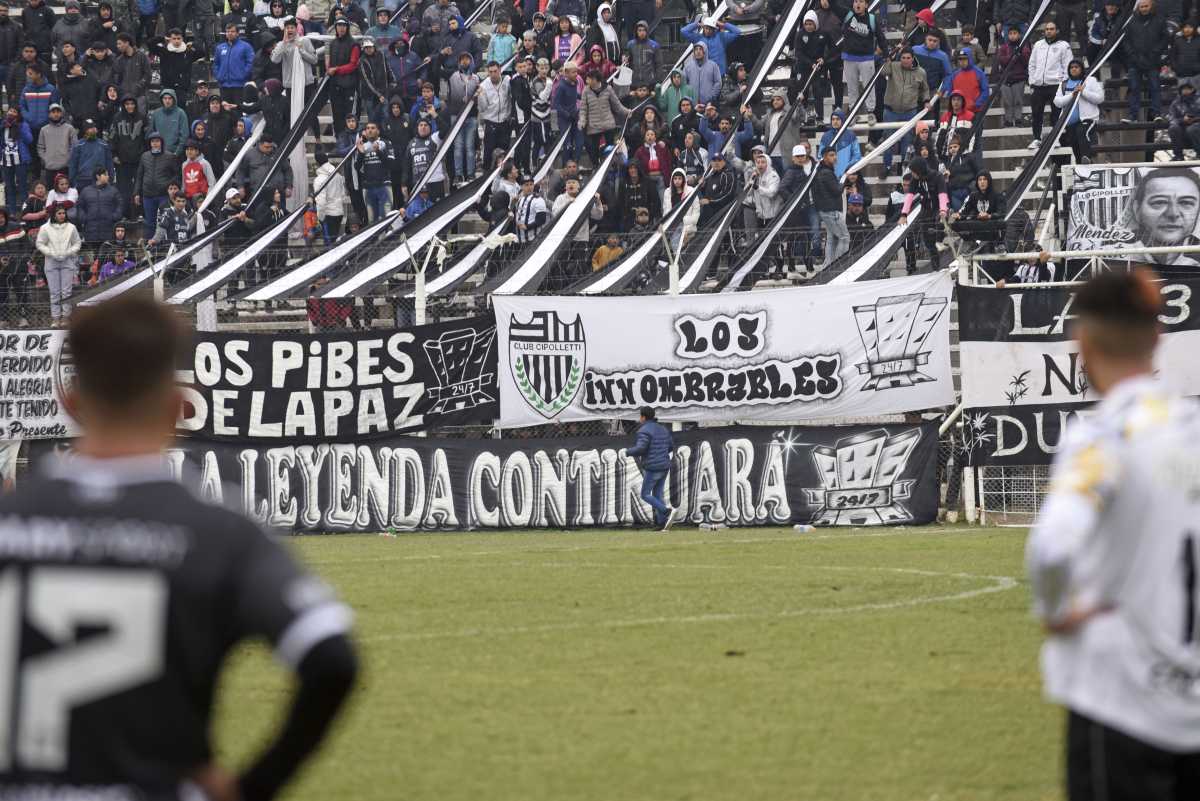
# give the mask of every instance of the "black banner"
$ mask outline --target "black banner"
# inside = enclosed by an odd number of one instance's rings
[[[483,316],[405,329],[363,332],[342,331],[309,335],[197,333],[191,364],[182,365],[178,375],[188,404],[178,429],[196,438],[242,440],[284,439],[288,441],[359,440],[434,427],[489,422],[498,416],[494,318]]]
[[[960,449],[968,465],[1023,465],[1050,464],[1064,429],[1076,414],[1084,414],[1097,399],[1070,330],[1075,287],[1040,287],[1033,283],[1003,289],[958,286],[960,355],[963,365],[962,396],[965,407]],[[1169,390],[1192,396],[1200,395],[1200,374],[1194,368],[1200,328],[1200,280],[1166,280],[1159,284],[1163,307],[1159,317],[1163,333],[1156,356],[1157,376]]]
[[[440,529],[613,527],[650,524],[650,508],[639,499],[643,473],[624,449],[635,439],[631,436],[532,440],[394,438],[355,444],[328,442],[270,447],[181,440],[168,456],[174,473],[204,496],[236,505],[269,526],[295,531],[407,531]],[[936,484],[937,426],[931,424],[813,428],[732,427],[700,429],[675,434],[674,465],[667,483],[669,503],[683,511],[683,523],[718,522],[739,526],[804,524],[853,526],[926,523],[935,520],[938,494]]]

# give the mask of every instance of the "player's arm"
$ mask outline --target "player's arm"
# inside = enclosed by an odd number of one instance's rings
[[[1056,463],[1049,493],[1027,543],[1026,564],[1034,595],[1034,612],[1053,633],[1068,633],[1093,614],[1104,610],[1079,608],[1074,602],[1073,572],[1083,546],[1094,533],[1119,478],[1119,463],[1108,445],[1098,437],[1083,435],[1075,443],[1066,443],[1061,459]]]
[[[349,637],[352,616],[325,585],[302,570],[280,545],[257,530],[251,554],[244,559],[238,583],[237,624],[246,635],[263,635],[273,644],[277,660],[294,671],[299,681],[284,723],[275,738],[238,779],[240,801],[265,801],[274,798],[323,739],[350,692],[358,671],[356,654]]]

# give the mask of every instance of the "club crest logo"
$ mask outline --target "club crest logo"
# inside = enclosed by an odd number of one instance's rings
[[[509,339],[509,365],[518,390],[531,408],[547,419],[553,419],[573,401],[580,387],[585,366],[586,345],[582,320],[578,314],[573,322],[563,322],[555,311],[535,311],[528,322],[519,322],[514,314],[510,320]]]
[[[854,306],[853,310],[856,322],[865,350],[867,360],[856,365],[860,374],[870,374],[861,391],[906,387],[935,380],[918,369],[929,362],[930,351],[922,349],[935,324],[948,305],[948,299],[938,297],[926,298],[924,292],[879,298],[873,305]]]
[[[910,498],[915,479],[900,480],[910,457],[920,440],[922,433],[919,428],[912,428],[891,437],[884,428],[840,439],[832,446],[818,446],[813,449],[812,456],[822,487],[804,488],[807,504],[816,508],[812,521],[813,525],[847,525],[858,526],[891,524],[909,521],[914,517],[903,501]]]
[[[484,388],[494,385],[496,377],[494,372],[486,370],[495,340],[496,327],[492,326],[480,331],[470,327],[447,331],[434,340],[424,342],[423,349],[438,381],[438,386],[428,388],[428,395],[434,403],[431,413],[442,414],[470,409],[496,400]]]

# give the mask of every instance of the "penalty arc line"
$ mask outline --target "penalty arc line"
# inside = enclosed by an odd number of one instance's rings
[[[685,616],[665,616],[619,620],[600,620],[480,629],[463,629],[452,631],[385,634],[359,638],[364,643],[391,641],[420,641],[522,635],[586,629],[617,629],[679,624],[685,625],[735,621],[787,619],[820,615],[837,615],[876,611],[886,611],[917,606],[966,600],[1010,590],[1018,586],[1018,580],[1012,577],[901,568],[873,567],[809,566],[817,569],[851,571],[875,571],[935,577],[990,581],[988,585],[951,594],[919,597],[841,607],[817,607],[782,611],[774,613],[719,613]]]

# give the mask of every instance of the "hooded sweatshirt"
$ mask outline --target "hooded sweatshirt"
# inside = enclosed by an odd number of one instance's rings
[[[684,97],[691,98],[694,107],[696,103],[696,93],[693,87],[687,83],[681,70],[672,69],[668,75],[667,80],[656,89],[657,97],[656,102],[660,111],[667,120],[671,121],[679,112],[679,101]],[[681,79],[680,85],[676,88],[671,79],[673,75],[679,75]]]
[[[971,48],[963,48],[962,52],[966,52],[968,59],[968,67],[956,69],[951,78],[951,85],[952,91],[963,95],[967,107],[975,112],[980,111],[987,102],[990,94],[989,82],[986,73],[975,64]]]
[[[608,60],[617,63],[621,61],[621,47],[616,27],[619,23],[617,16],[612,16],[610,22],[605,22],[603,18],[604,11],[612,12],[612,6],[608,3],[602,3],[597,8],[595,22],[588,36],[589,48],[589,54],[593,47],[599,46]]]
[[[115,159],[123,165],[136,166],[146,148],[146,120],[135,110],[133,114],[126,114],[123,105],[116,115],[109,129],[107,138],[113,149]]]
[[[474,71],[474,65],[471,61],[464,70],[460,62],[460,69],[450,76],[448,83],[448,106],[450,114],[456,118],[461,114],[473,98],[480,85],[480,80]],[[477,115],[479,109],[473,105],[471,115]]]
[[[706,104],[718,101],[722,80],[721,67],[709,56],[708,45],[704,42],[699,42],[700,46],[704,47],[705,57],[702,61],[696,61],[694,51],[685,62],[683,70],[684,82],[695,90],[695,98],[698,103]]]
[[[838,156],[835,165],[835,172],[839,179],[844,175],[847,169],[863,157],[857,138],[852,131],[848,131],[838,140],[837,149]],[[831,126],[822,136],[817,151],[818,160],[831,143],[838,130]],[[839,109],[835,109],[831,114],[831,119],[835,117],[841,119],[844,124],[845,114]]]
[[[179,106],[175,91],[171,89],[162,90],[162,96],[169,96],[176,100],[175,105],[168,109],[165,105],[150,114],[150,126],[163,136],[165,149],[179,156],[183,153],[184,145],[189,135],[190,127],[186,112]]]

